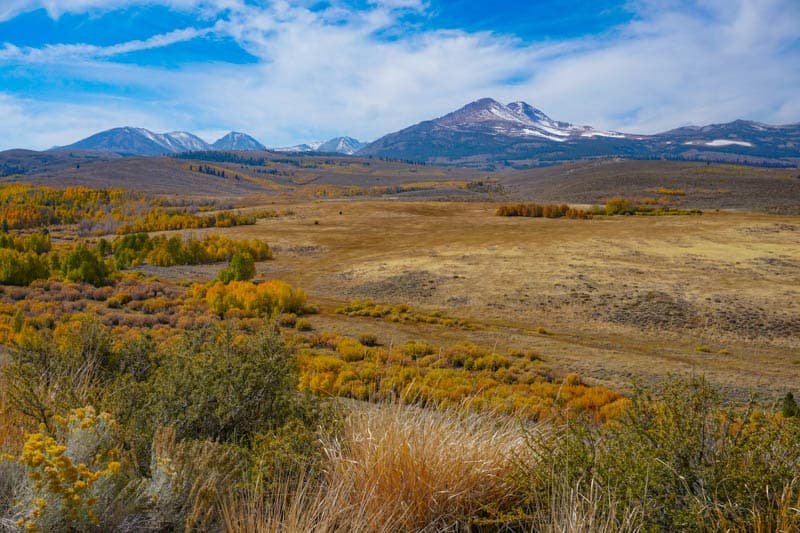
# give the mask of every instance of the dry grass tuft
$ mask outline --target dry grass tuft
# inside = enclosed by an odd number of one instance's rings
[[[513,422],[503,419],[494,424],[490,417],[455,411],[443,412],[396,405],[357,412],[349,420],[343,437],[327,448],[331,477],[345,479],[354,492],[348,499],[367,498],[366,506],[376,525],[396,519],[403,530],[433,529],[438,530],[454,527],[474,518],[506,510],[514,500],[513,486],[508,482],[513,468],[511,457],[523,442],[521,431]]]
[[[340,437],[326,444],[326,470],[320,482],[302,476],[294,483],[286,483],[272,493],[253,491],[223,505],[224,523],[228,531],[332,531],[346,529],[350,531],[437,531],[468,528],[477,521],[487,524],[510,513],[518,499],[510,480],[514,464],[511,457],[521,449],[523,442],[522,430],[512,421],[459,411],[441,412],[394,404],[356,409],[347,421]]]
[[[397,530],[395,520],[375,526],[368,515],[365,501],[347,501],[344,497],[351,496],[352,488],[344,485],[345,479],[332,480],[330,484],[322,483],[308,475],[299,475],[275,484],[273,490],[267,491],[259,484],[249,488],[239,495],[225,500],[222,505],[221,512],[224,531],[232,533],[255,533],[280,531],[284,533],[328,532],[349,531],[355,533],[389,533]]]
[[[611,494],[605,492],[598,483],[593,480],[586,491],[575,487],[570,487],[565,483],[561,488],[554,491],[550,504],[549,513],[540,519],[534,530],[541,533],[635,533],[642,530],[641,520],[641,514],[636,507],[625,508],[624,516],[618,516],[615,511],[616,507]]]

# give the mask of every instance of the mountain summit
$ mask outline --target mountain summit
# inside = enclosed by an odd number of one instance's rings
[[[238,132],[231,132],[214,142],[211,146],[212,149],[219,150],[266,150],[266,147],[250,135]]]
[[[484,98],[466,105],[458,110],[432,121],[437,126],[463,131],[473,131],[519,138],[537,137],[561,143],[572,137],[587,137],[598,136],[624,138],[624,134],[596,130],[588,126],[580,127],[568,123],[553,120],[540,110],[522,101],[514,102],[504,105],[490,98]]]
[[[272,148],[273,150],[281,152],[310,152],[333,153],[352,155],[367,145],[367,144],[351,137],[343,136],[333,138],[326,141],[311,142],[292,146]]]
[[[350,137],[344,136],[331,139],[319,145],[315,150],[319,152],[327,152],[351,155],[355,153],[367,144]]]
[[[119,127],[100,132],[70,145],[56,149],[79,149],[109,151],[125,155],[161,155],[186,151],[207,150],[210,146],[197,136],[187,132],[175,132],[160,134],[143,128],[127,127]]]

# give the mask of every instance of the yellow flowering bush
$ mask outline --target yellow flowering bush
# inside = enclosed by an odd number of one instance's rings
[[[68,529],[84,530],[100,523],[95,507],[102,490],[103,480],[109,480],[121,473],[122,466],[119,449],[111,444],[115,423],[108,413],[97,413],[92,406],[71,410],[67,417],[55,417],[59,435],[51,435],[42,424],[38,432],[27,434],[21,454],[17,457],[6,455],[4,459],[17,461],[25,468],[29,484],[29,501],[21,502],[23,511],[15,525],[28,531],[48,531],[67,525]]]

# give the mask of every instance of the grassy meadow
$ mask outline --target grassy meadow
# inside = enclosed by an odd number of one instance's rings
[[[256,184],[276,183],[275,194],[238,198],[154,196],[119,189],[55,188],[17,184],[0,186],[0,531],[796,531],[800,526],[800,411],[792,395],[800,395],[800,219],[794,214],[684,209],[682,189],[663,187],[649,192],[660,200],[610,197],[605,206],[505,202],[496,188],[469,202],[402,197],[407,192],[477,190],[467,182],[384,161],[395,172],[414,173],[396,189],[347,189],[342,172],[373,176],[374,168],[339,159],[307,165],[273,161],[260,174],[242,162],[238,180]],[[194,173],[196,162],[174,161]],[[310,170],[330,179],[317,184]]]

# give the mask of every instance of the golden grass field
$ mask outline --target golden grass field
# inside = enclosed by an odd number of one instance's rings
[[[707,212],[701,216],[600,217],[590,220],[495,217],[496,204],[354,200],[274,202],[261,208],[292,211],[291,215],[259,220],[255,226],[191,231],[195,234],[220,231],[231,237],[265,239],[275,250],[275,259],[259,264],[259,278],[280,278],[305,289],[323,311],[311,319],[315,330],[356,334],[373,332],[384,345],[419,339],[442,343],[466,339],[500,349],[513,348],[537,350],[554,376],[576,371],[589,382],[628,391],[634,381],[653,384],[669,374],[704,375],[732,399],[740,400],[757,391],[765,403],[774,402],[788,390],[800,388],[800,221],[799,217],[733,212]],[[427,324],[394,323],[376,318],[350,318],[333,312],[338,306],[356,299],[389,304],[405,304],[472,322],[475,328],[466,330]],[[217,266],[173,268],[161,275],[206,279],[216,275]]]

